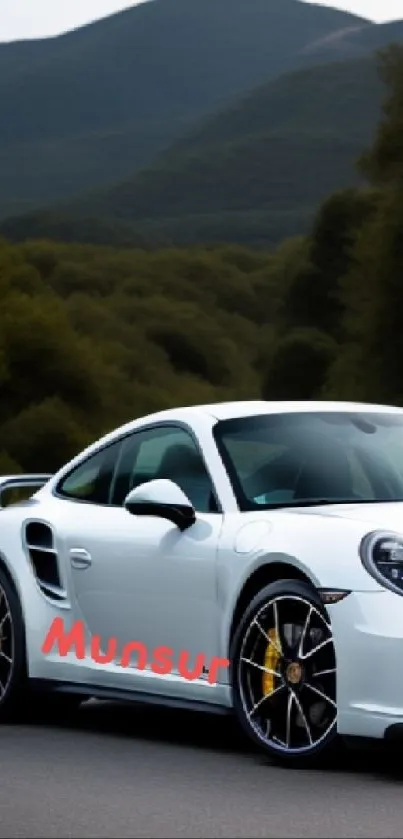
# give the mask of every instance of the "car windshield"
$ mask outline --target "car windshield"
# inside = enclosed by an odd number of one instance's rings
[[[313,412],[272,414],[239,418],[217,422],[214,431],[215,440],[232,484],[240,509],[244,511],[280,507],[328,504],[403,501],[403,413],[385,413]]]

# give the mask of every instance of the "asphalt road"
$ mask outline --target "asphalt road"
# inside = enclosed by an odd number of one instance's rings
[[[390,756],[371,752],[349,754],[335,769],[320,772],[283,769],[271,765],[246,743],[231,719],[174,711],[152,711],[113,704],[89,704],[83,707],[74,723],[37,727],[0,727],[1,780],[0,785],[0,837],[143,837],[250,837],[403,837],[403,761],[396,760],[396,769],[391,768]]]

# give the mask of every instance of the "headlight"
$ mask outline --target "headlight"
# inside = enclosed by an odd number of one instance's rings
[[[390,589],[403,596],[403,536],[394,533],[377,531],[365,536],[361,543],[360,550],[361,559],[364,566],[370,575],[378,582],[385,587]]]

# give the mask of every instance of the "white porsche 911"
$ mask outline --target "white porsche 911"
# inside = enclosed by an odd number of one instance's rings
[[[23,486],[37,489],[30,499],[3,507],[0,513],[0,715],[3,721],[35,709],[63,712],[90,697],[131,700],[235,714],[249,735],[272,757],[298,766],[327,755],[341,738],[352,736],[382,740],[398,733],[403,725],[403,457],[403,409],[391,407],[331,402],[239,402],[167,410],[132,422],[97,441],[55,475],[8,476],[0,479],[0,492]]]

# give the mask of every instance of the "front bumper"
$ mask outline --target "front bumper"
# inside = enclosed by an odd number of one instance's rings
[[[353,592],[342,601],[327,608],[331,621],[336,650],[337,668],[338,730],[340,735],[380,739],[398,733],[403,723],[403,597],[388,591],[379,590],[372,592]]]

